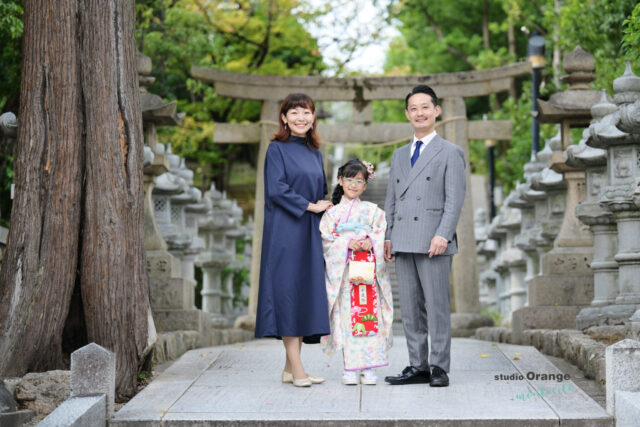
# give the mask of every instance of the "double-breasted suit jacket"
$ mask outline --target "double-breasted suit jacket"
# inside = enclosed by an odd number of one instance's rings
[[[436,135],[423,150],[412,168],[410,161],[410,153],[411,143],[396,150],[393,156],[385,205],[388,226],[385,239],[392,241],[392,252],[427,253],[432,239],[436,235],[443,237],[449,242],[444,255],[452,255],[457,253],[456,227],[464,199],[466,184],[464,170],[465,166],[463,149]]]
[[[410,143],[394,152],[387,193],[385,207],[388,224],[385,239],[391,241],[391,248],[396,257],[396,272],[398,280],[400,306],[411,366],[428,371],[430,364],[449,372],[451,335],[450,314],[450,287],[449,280],[452,256],[458,249],[455,230],[463,203],[466,188],[464,155],[462,149],[436,135],[424,148],[412,168],[410,161]],[[448,243],[445,253],[430,258],[427,254],[432,240],[436,235],[446,239]],[[429,349],[428,341],[429,335],[432,343]]]

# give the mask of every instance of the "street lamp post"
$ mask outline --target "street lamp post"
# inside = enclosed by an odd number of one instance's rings
[[[541,78],[541,71],[544,67],[546,63],[545,56],[545,39],[536,33],[533,33],[529,40],[528,47],[528,58],[532,66],[532,137],[531,152],[532,160],[535,160],[535,154],[540,150],[539,141],[539,124],[537,120],[538,112],[538,107],[537,100],[539,96],[539,89]]]

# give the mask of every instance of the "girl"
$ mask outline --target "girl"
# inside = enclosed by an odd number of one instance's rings
[[[388,366],[387,353],[392,344],[392,318],[393,314],[391,288],[383,257],[386,226],[385,213],[373,203],[361,201],[358,197],[365,191],[367,181],[374,177],[373,166],[354,158],[338,169],[338,183],[332,195],[333,207],[325,212],[320,223],[326,270],[326,281],[331,335],[321,338],[321,344],[326,353],[330,354],[342,348],[344,361],[343,384],[358,384],[357,371],[361,371],[361,383],[375,385],[377,378],[373,368]],[[353,263],[358,261],[369,262],[375,266],[373,280],[367,284],[355,277],[356,268]],[[351,267],[352,280],[349,273]]]

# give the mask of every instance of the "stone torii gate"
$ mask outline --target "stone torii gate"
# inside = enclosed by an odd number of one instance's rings
[[[353,103],[353,123],[341,124],[319,124],[319,133],[326,142],[348,142],[379,143],[408,140],[413,132],[408,123],[373,123],[371,101],[403,99],[415,85],[424,84],[431,86],[441,99],[443,124],[439,131],[445,138],[463,148],[467,164],[469,159],[467,134],[473,139],[510,140],[512,136],[512,123],[508,121],[467,121],[464,98],[483,96],[510,90],[514,77],[530,74],[532,68],[528,62],[520,62],[507,66],[479,71],[446,73],[416,76],[327,78],[329,77],[253,75],[221,71],[193,66],[191,72],[193,78],[215,84],[217,95],[262,102],[260,122],[252,124],[216,123],[214,137],[215,143],[259,143],[254,219],[253,248],[248,324],[253,326],[256,315],[264,214],[264,186],[262,182],[266,152],[271,136],[276,130],[280,103],[289,93],[304,92],[316,101],[348,101]],[[452,328],[471,329],[482,325],[478,292],[478,279],[473,217],[470,191],[467,191],[458,228],[459,253],[453,260],[452,282],[453,286]],[[466,167],[467,188],[470,189],[470,169]]]

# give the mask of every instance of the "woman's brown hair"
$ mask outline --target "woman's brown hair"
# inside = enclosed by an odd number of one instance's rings
[[[285,98],[280,108],[280,112],[278,116],[279,129],[272,137],[272,141],[277,140],[283,142],[288,142],[291,136],[291,132],[289,128],[285,126],[281,116],[285,115],[290,110],[299,107],[310,109],[314,115],[314,120],[311,128],[306,135],[306,143],[309,148],[316,150],[320,148],[320,138],[317,134],[317,118],[315,115],[315,106],[313,101],[308,95],[301,93],[292,93]]]

